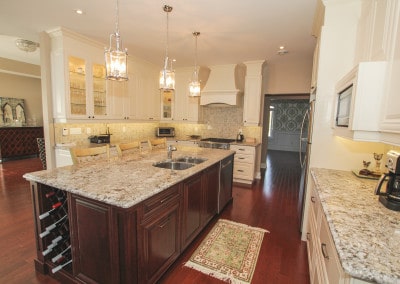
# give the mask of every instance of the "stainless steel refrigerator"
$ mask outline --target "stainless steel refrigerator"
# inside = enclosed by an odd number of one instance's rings
[[[305,200],[305,192],[307,188],[308,176],[310,158],[311,150],[312,137],[313,119],[315,100],[314,96],[311,94],[310,100],[309,107],[305,113],[302,122],[299,141],[300,145],[299,150],[299,156],[301,168],[301,176],[299,192],[298,207],[298,212],[300,227],[300,231],[301,231],[303,220]]]

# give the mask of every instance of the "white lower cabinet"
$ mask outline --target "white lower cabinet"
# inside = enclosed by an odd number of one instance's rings
[[[256,147],[252,146],[230,144],[230,149],[236,152],[234,159],[233,180],[235,182],[243,183],[248,184],[252,184],[254,180],[256,171]]]
[[[323,211],[314,183],[312,183],[311,193],[309,195],[309,204],[307,231],[307,247],[309,267],[310,279],[311,284],[330,284],[359,284],[366,283],[368,282],[353,278],[344,271],[341,265],[332,237],[327,220]]]

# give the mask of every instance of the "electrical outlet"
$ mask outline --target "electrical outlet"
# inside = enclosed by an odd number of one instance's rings
[[[86,132],[87,134],[91,134],[91,128],[87,127],[89,128],[86,128]]]
[[[126,127],[124,125],[122,129],[123,133],[127,132],[126,131]]]
[[[63,128],[62,130],[62,134],[63,136],[67,136],[68,134],[68,128]]]

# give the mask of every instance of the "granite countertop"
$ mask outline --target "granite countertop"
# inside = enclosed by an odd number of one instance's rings
[[[335,245],[344,271],[353,277],[379,283],[400,283],[400,212],[389,210],[378,201],[378,196],[374,195],[375,187],[377,180],[359,178],[349,171],[343,171],[315,168],[311,170],[321,202],[323,210],[326,216]]]
[[[197,173],[234,153],[234,151],[181,146],[178,150],[173,152],[173,158],[183,157],[181,156],[201,157],[208,160],[202,163],[185,170],[177,170],[173,171],[152,166],[153,163],[167,159],[167,151],[162,149],[146,152],[141,154],[131,155],[121,158],[116,157],[108,161],[69,166],[62,167],[50,170],[46,170],[25,174],[23,177],[28,180],[48,185],[63,190],[119,207],[124,208],[128,208],[172,186]]]

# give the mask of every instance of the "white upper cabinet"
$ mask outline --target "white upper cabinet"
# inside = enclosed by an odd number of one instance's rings
[[[98,43],[62,28],[58,28],[48,32],[51,39],[51,66],[52,82],[53,104],[53,117],[58,121],[62,122],[68,119],[102,119],[107,118],[108,104],[107,86],[105,80],[104,57],[103,48]]]
[[[172,119],[176,122],[197,122],[201,121],[200,109],[199,102],[199,98],[193,97],[189,97],[189,84],[194,68],[181,68],[176,70],[176,82],[175,86],[176,86],[173,98],[173,112]]]
[[[244,94],[243,122],[244,126],[256,126],[260,125],[261,112],[263,105],[262,94],[261,90],[262,86],[262,71],[264,60],[254,61],[243,62],[246,66],[246,72]]]
[[[379,142],[380,138],[379,127],[380,113],[385,85],[385,75],[387,63],[384,61],[379,61],[375,62],[362,62],[347,74],[337,83],[335,92],[334,103],[333,123],[335,135],[363,141],[372,141]]]
[[[51,61],[53,104],[53,114],[57,122],[64,122],[69,119],[110,119],[125,120],[129,119],[158,121],[160,117],[160,92],[158,88],[158,78],[159,70],[157,66],[136,58],[128,58],[128,74],[129,80],[125,82],[117,82],[105,80],[104,55],[104,46],[99,43],[64,28],[57,28],[48,32],[51,39]]]
[[[391,30],[390,25],[388,25],[388,19],[390,18],[390,14],[392,2],[397,1],[397,0],[371,0],[367,1],[363,1],[359,23],[359,28],[358,30],[356,62],[369,61],[376,61],[387,60],[390,46],[388,41]]]
[[[137,92],[135,96],[136,100],[135,109],[136,119],[150,121],[160,121],[160,109],[161,99],[159,87],[159,82],[158,78],[160,70],[156,67],[151,65],[139,64],[139,62],[136,66],[137,85],[135,86],[136,92]]]
[[[391,31],[389,39],[390,44],[389,59],[387,73],[387,83],[381,122],[380,129],[384,134],[382,140],[384,142],[400,145],[400,100],[400,25],[400,5],[398,1],[389,1],[388,11],[390,11],[387,21]]]

